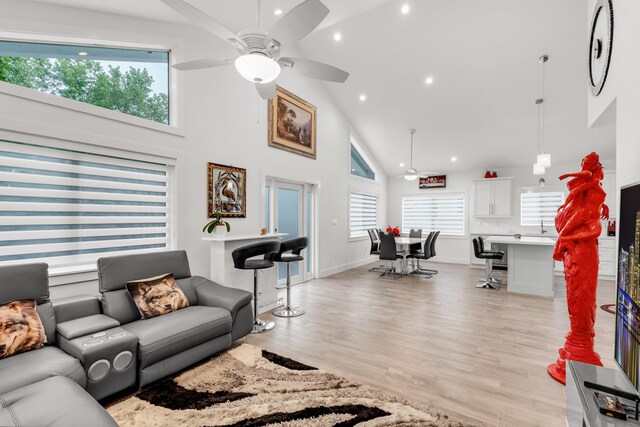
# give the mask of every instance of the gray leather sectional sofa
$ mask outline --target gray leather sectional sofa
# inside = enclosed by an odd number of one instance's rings
[[[135,386],[142,386],[177,372],[230,346],[233,341],[248,334],[252,328],[252,295],[248,292],[219,285],[204,278],[191,275],[186,253],[182,250],[156,253],[103,258],[98,261],[99,289],[103,300],[90,296],[76,296],[51,302],[49,296],[47,265],[42,263],[17,266],[0,267],[0,305],[19,299],[36,299],[38,313],[45,328],[47,342],[43,348],[0,359],[0,425],[85,426],[88,419],[93,427],[117,425],[96,400]],[[157,317],[143,320],[125,288],[126,282],[159,275],[171,272],[189,301],[189,307]]]

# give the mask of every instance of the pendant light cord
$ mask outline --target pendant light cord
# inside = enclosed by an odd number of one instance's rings
[[[544,142],[545,134],[544,136],[545,114],[544,106],[545,98],[545,68],[546,58],[542,63],[542,98],[543,102],[540,104],[541,116],[541,128],[540,133],[541,131],[540,142],[540,154],[544,153]]]

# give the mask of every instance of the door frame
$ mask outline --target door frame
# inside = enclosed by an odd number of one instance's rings
[[[298,283],[314,279],[318,276],[319,259],[318,254],[319,242],[318,225],[318,221],[320,182],[312,180],[300,175],[284,173],[280,171],[261,170],[261,189],[260,218],[265,218],[266,214],[265,205],[266,194],[265,187],[271,182],[281,182],[285,184],[301,185],[303,194],[302,205],[303,217],[302,215],[303,234],[309,236],[310,240],[310,248],[312,256],[307,258],[304,266],[310,265],[311,271],[307,273],[306,268],[302,268],[304,274]],[[269,217],[271,224],[265,224],[265,226],[270,233],[273,229],[274,219],[274,187],[272,186],[270,192],[270,212]],[[307,193],[310,192],[311,202],[311,230],[307,230]]]

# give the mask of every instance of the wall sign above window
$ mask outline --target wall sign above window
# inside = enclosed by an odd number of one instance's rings
[[[613,25],[614,21],[612,0],[597,0],[593,14],[590,32],[589,65],[589,78],[592,96],[598,96],[602,91],[606,81],[610,65],[613,43]]]

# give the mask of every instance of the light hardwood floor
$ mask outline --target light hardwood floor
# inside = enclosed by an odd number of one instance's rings
[[[563,278],[556,278],[556,298],[535,297],[508,293],[505,287],[498,291],[474,288],[476,281],[482,277],[484,270],[458,265],[428,263],[440,273],[430,279],[413,276],[394,280],[381,278],[364,267],[294,286],[293,301],[308,311],[300,318],[282,319],[266,314],[261,317],[276,320],[275,330],[262,334],[249,336],[246,341],[262,348],[346,377],[354,381],[378,387],[416,401],[431,404],[453,415],[459,415],[484,425],[522,427],[530,426],[565,427],[565,388],[547,375],[546,366],[555,360],[569,326]],[[614,316],[597,308],[596,346],[605,366],[613,367]],[[598,306],[615,302],[614,282],[601,280],[598,291]]]

